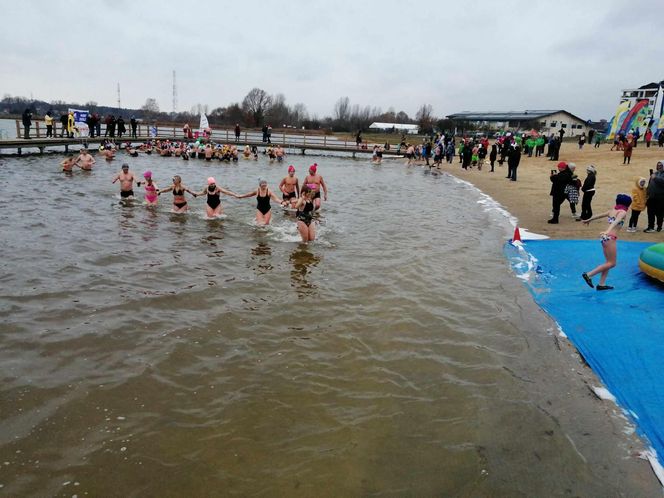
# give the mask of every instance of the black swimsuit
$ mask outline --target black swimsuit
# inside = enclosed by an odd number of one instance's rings
[[[257,191],[257,207],[258,211],[265,215],[271,210],[270,199],[269,190],[266,195],[261,197]]]
[[[314,206],[312,201],[306,201],[302,211],[297,211],[296,215],[297,219],[309,226],[313,220],[313,216]]]
[[[216,188],[211,190],[210,186],[208,188],[207,201],[207,205],[212,209],[216,209],[220,204],[220,194],[218,193],[215,194]]]
[[[184,196],[185,192],[184,189],[177,191],[173,188],[172,192],[174,196]],[[186,201],[182,202],[174,202],[174,205],[179,209],[180,209],[187,205]]]

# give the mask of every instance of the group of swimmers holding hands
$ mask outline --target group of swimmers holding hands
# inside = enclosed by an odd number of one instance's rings
[[[220,197],[222,194],[239,199],[255,197],[257,202],[256,215],[256,223],[261,226],[270,224],[272,215],[271,200],[280,203],[283,207],[296,214],[298,230],[303,241],[307,242],[315,240],[316,233],[313,215],[321,206],[321,189],[323,193],[323,199],[327,202],[327,187],[321,175],[317,173],[317,164],[311,165],[301,187],[293,165],[289,166],[287,176],[283,178],[279,185],[282,196],[281,200],[269,187],[265,179],[259,179],[257,188],[243,194],[238,194],[231,190],[220,187],[212,176],[207,179],[207,186],[200,191],[191,190],[183,184],[180,175],[173,176],[171,185],[160,190],[154,182],[151,170],[143,173],[144,181],[138,181],[127,163],[123,163],[121,172],[113,178],[112,183],[120,182],[120,196],[123,202],[134,198],[133,183],[140,187],[143,183],[145,204],[149,206],[157,206],[159,195],[172,192],[172,213],[185,213],[190,209],[185,194],[197,197],[206,195],[206,214],[208,218],[217,218],[223,214],[223,208]],[[71,167],[78,164],[78,158]]]

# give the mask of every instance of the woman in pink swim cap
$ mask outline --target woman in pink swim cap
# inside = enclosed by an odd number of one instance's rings
[[[145,179],[145,203],[148,205],[157,205],[158,197],[157,193],[158,189],[156,185],[152,179],[152,171],[146,171],[143,175]],[[137,185],[140,186],[141,182],[137,182]]]
[[[322,187],[324,195],[324,200],[327,201],[327,187],[321,175],[317,173],[317,164],[315,163],[309,167],[309,174],[303,179],[303,184],[309,186],[313,192],[313,200],[316,211],[321,208],[321,200],[320,191]]]
[[[208,218],[215,218],[221,216],[223,213],[223,208],[220,199],[220,194],[224,194],[230,196],[237,197],[237,194],[229,190],[219,187],[213,177],[209,177],[207,180],[207,186],[203,188],[203,190],[196,194],[201,196],[207,193],[206,210],[206,214]]]

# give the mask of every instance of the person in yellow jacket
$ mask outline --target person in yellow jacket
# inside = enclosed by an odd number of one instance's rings
[[[48,138],[52,138],[53,136],[53,126],[54,120],[53,115],[53,111],[54,110],[50,109],[46,112],[44,119],[46,127],[46,137]]]
[[[73,111],[69,111],[67,123],[67,128],[68,138],[73,138],[75,129],[75,122],[74,115]]]
[[[637,231],[637,226],[639,215],[646,207],[647,194],[646,192],[647,180],[642,177],[635,180],[635,185],[632,191],[632,203],[631,207],[632,211],[627,232],[633,233]]]

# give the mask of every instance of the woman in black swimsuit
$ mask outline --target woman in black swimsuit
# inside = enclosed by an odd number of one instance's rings
[[[263,179],[259,179],[259,188],[255,190],[242,195],[236,196],[238,199],[252,197],[256,197],[257,201],[256,222],[260,225],[269,225],[271,218],[271,211],[270,198],[279,203],[285,206],[286,202],[281,200],[267,187],[267,181]]]
[[[158,195],[171,191],[173,194],[173,207],[172,212],[177,213],[186,213],[188,209],[188,205],[185,196],[185,191],[197,198],[197,194],[193,192],[181,183],[181,178],[178,174],[173,177],[173,184],[166,188],[158,191]]]
[[[212,176],[207,179],[208,186],[200,192],[196,194],[200,196],[207,194],[206,211],[207,218],[213,218],[218,217],[223,214],[223,208],[220,199],[220,193],[235,197],[238,195],[231,191],[222,188],[216,185],[216,181]]]
[[[315,240],[316,233],[315,224],[313,221],[314,205],[313,199],[314,197],[314,192],[306,185],[304,185],[301,192],[301,197],[299,197],[295,205],[297,211],[296,215],[297,219],[297,227],[303,242],[307,242]]]

